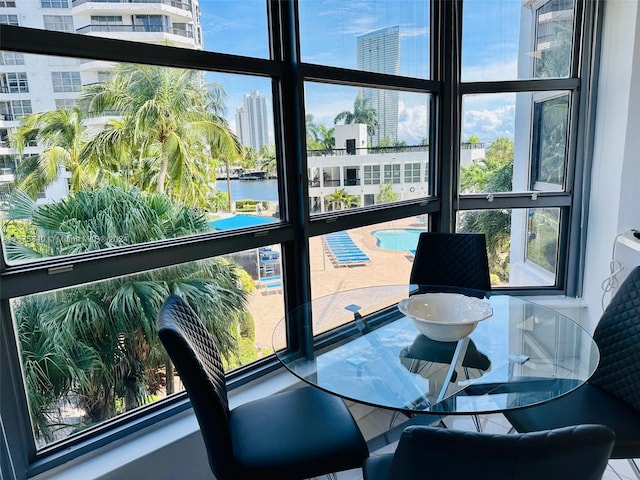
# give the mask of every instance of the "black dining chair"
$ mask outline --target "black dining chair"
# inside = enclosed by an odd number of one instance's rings
[[[485,235],[474,233],[456,233],[424,232],[420,234],[410,275],[410,284],[418,286],[418,291],[412,293],[457,293],[480,298],[490,297],[491,286]],[[449,364],[453,357],[457,342],[438,342],[419,335],[413,343],[401,352],[401,357],[411,360],[410,371],[421,362]],[[470,342],[461,365],[468,380],[470,377],[469,368],[484,372],[490,368],[490,360]],[[472,416],[476,429],[480,430],[480,422],[477,416]],[[393,414],[390,425],[394,424],[398,414]],[[454,375],[450,381],[456,381],[458,375]]]
[[[640,457],[640,266],[634,268],[622,284],[599,320],[593,336],[600,351],[600,362],[589,381],[566,395],[543,404],[518,410],[509,410],[503,413],[517,432],[528,432],[584,423],[596,423],[606,425],[616,433],[616,439],[610,457],[614,459],[628,459],[636,476],[640,479],[640,470],[633,459]]]
[[[180,296],[172,295],[165,302],[158,315],[157,326],[160,339],[172,360],[190,399],[205,443],[210,466],[217,480],[297,480],[360,467],[368,454],[368,448],[356,423],[342,400],[312,387],[297,388],[253,401],[230,409],[221,357],[215,340],[189,305]]]
[[[491,293],[491,285],[485,235],[474,233],[456,233],[424,232],[420,234],[410,275],[410,283],[418,285],[419,293],[434,292],[444,292],[459,293],[480,298],[489,297]]]
[[[607,464],[615,436],[612,430],[602,425],[580,425],[565,428],[522,434],[494,434],[443,429],[423,426],[411,426],[404,430],[394,453],[370,456],[364,463],[364,480],[422,480],[426,478],[441,479],[506,480],[564,480],[568,479],[595,480],[601,479]]]

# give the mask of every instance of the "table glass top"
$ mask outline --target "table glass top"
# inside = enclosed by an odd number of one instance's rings
[[[412,288],[406,284],[363,288],[341,292],[315,300],[291,312],[288,317],[304,331],[310,328],[317,337],[314,345],[309,345],[303,354],[296,354],[283,349],[288,335],[284,319],[277,325],[272,338],[278,359],[294,374],[303,380],[335,395],[358,402],[406,412],[448,414],[490,413],[542,403],[575,389],[591,376],[599,361],[598,349],[590,335],[577,324],[561,314],[532,302],[509,296],[494,296],[486,302],[493,308],[493,315],[480,323],[468,337],[458,342],[439,342],[428,339],[417,330],[412,321],[398,310],[396,302],[408,296]]]

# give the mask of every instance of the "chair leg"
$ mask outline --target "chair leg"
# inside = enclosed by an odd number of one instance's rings
[[[635,474],[638,479],[640,480],[640,469],[634,459],[630,458],[628,459],[627,459],[630,465],[632,470]]]

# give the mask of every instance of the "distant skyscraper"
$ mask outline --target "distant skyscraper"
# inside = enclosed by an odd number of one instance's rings
[[[253,91],[248,94],[245,94],[242,107],[237,108],[236,113],[236,119],[237,133],[242,144],[258,150],[264,145],[268,143],[267,116],[266,99],[260,95],[258,91]]]
[[[396,75],[400,74],[400,41],[399,26],[393,26],[371,32],[357,37],[357,69],[366,71]],[[377,146],[381,140],[386,139],[397,142],[398,118],[398,91],[363,88],[360,93],[368,102],[368,106],[375,109],[377,113],[378,126],[372,140],[372,146]]]

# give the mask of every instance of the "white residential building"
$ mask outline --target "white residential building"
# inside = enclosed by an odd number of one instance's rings
[[[156,0],[130,2],[122,1],[55,0],[0,2],[0,23],[40,29],[80,33],[88,35],[137,41],[147,43],[193,49],[203,49],[198,0]],[[13,173],[0,176],[0,198],[9,191],[14,180],[13,172],[20,161],[18,153],[9,147],[7,140],[11,131],[20,125],[20,117],[33,113],[53,110],[74,105],[84,86],[104,81],[112,64],[104,61],[89,61],[73,58],[26,55],[15,52],[0,52],[0,168],[9,168]],[[60,177],[57,185],[51,185],[39,201],[51,201],[68,193],[67,175]],[[40,151],[35,144],[25,150],[25,155],[34,155]]]

